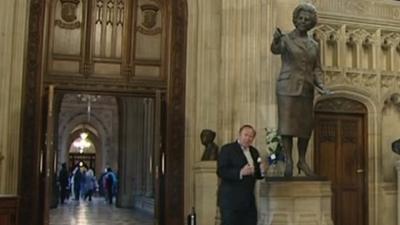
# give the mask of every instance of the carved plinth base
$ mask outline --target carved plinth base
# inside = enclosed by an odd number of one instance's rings
[[[282,180],[261,182],[260,189],[260,198],[258,202],[259,208],[259,225],[333,225],[333,222],[331,218],[331,195],[332,197],[330,182],[326,181],[318,181],[294,179],[286,181]]]
[[[197,224],[206,225],[215,225],[216,216],[217,212],[217,198],[218,178],[216,172],[217,166],[216,161],[200,161],[195,164],[194,173],[195,171],[195,205],[197,216]]]
[[[398,192],[397,197],[397,209],[398,215],[399,215],[400,215],[400,164],[400,160],[398,160],[395,165],[397,173],[397,194]],[[397,216],[397,224],[400,225],[400,216]]]

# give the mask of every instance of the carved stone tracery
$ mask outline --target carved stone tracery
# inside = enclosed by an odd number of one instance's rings
[[[315,28],[313,32],[314,32],[314,36],[318,38],[316,39],[324,40],[328,43],[327,44],[333,45],[337,43],[338,39],[338,35],[337,28],[333,27],[329,25],[324,24]]]
[[[315,36],[318,36],[321,41],[321,55],[327,59],[338,59],[339,65],[325,65],[322,59],[325,73],[324,80],[327,85],[332,87],[337,86],[349,86],[347,87],[362,89],[370,93],[375,93],[380,90],[384,93],[391,88],[400,87],[397,81],[400,76],[399,66],[397,65],[396,60],[400,52],[400,32],[383,29],[369,29],[351,26],[346,24],[342,25],[321,24],[313,31]],[[322,47],[331,45],[330,49]]]
[[[371,33],[370,33],[364,29],[356,29],[352,30],[348,30],[347,37],[348,40],[347,40],[350,45],[363,44],[370,43],[371,39]]]

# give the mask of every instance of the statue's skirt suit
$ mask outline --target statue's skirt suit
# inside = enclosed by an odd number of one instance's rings
[[[310,138],[313,127],[313,108],[314,86],[323,86],[320,77],[321,73],[318,44],[311,38],[298,38],[292,32],[282,36],[280,42],[271,44],[271,51],[275,54],[281,54],[282,62],[281,71],[277,80],[276,89],[278,105],[278,131],[281,135],[285,135],[306,138]]]
[[[306,138],[310,137],[313,127],[313,98],[308,96],[291,96],[277,95],[278,105],[278,129],[279,134],[284,135]],[[310,88],[313,92],[313,86],[308,84],[303,86],[311,86],[311,88],[309,87],[304,88],[304,92],[309,91]]]

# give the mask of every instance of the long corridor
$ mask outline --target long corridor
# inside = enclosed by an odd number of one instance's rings
[[[144,213],[137,212],[132,209],[124,209],[116,208],[115,205],[110,205],[105,202],[103,198],[94,198],[92,202],[84,201],[77,201],[69,200],[63,205],[59,205],[57,208],[50,211],[50,225],[153,225],[153,217]]]

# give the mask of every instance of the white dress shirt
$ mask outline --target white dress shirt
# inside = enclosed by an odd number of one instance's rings
[[[239,139],[238,141],[239,145],[240,145],[243,152],[249,165],[252,166],[254,166],[254,162],[250,152],[250,148],[246,148],[245,146],[241,145]],[[242,174],[240,174],[240,179],[242,179]]]

